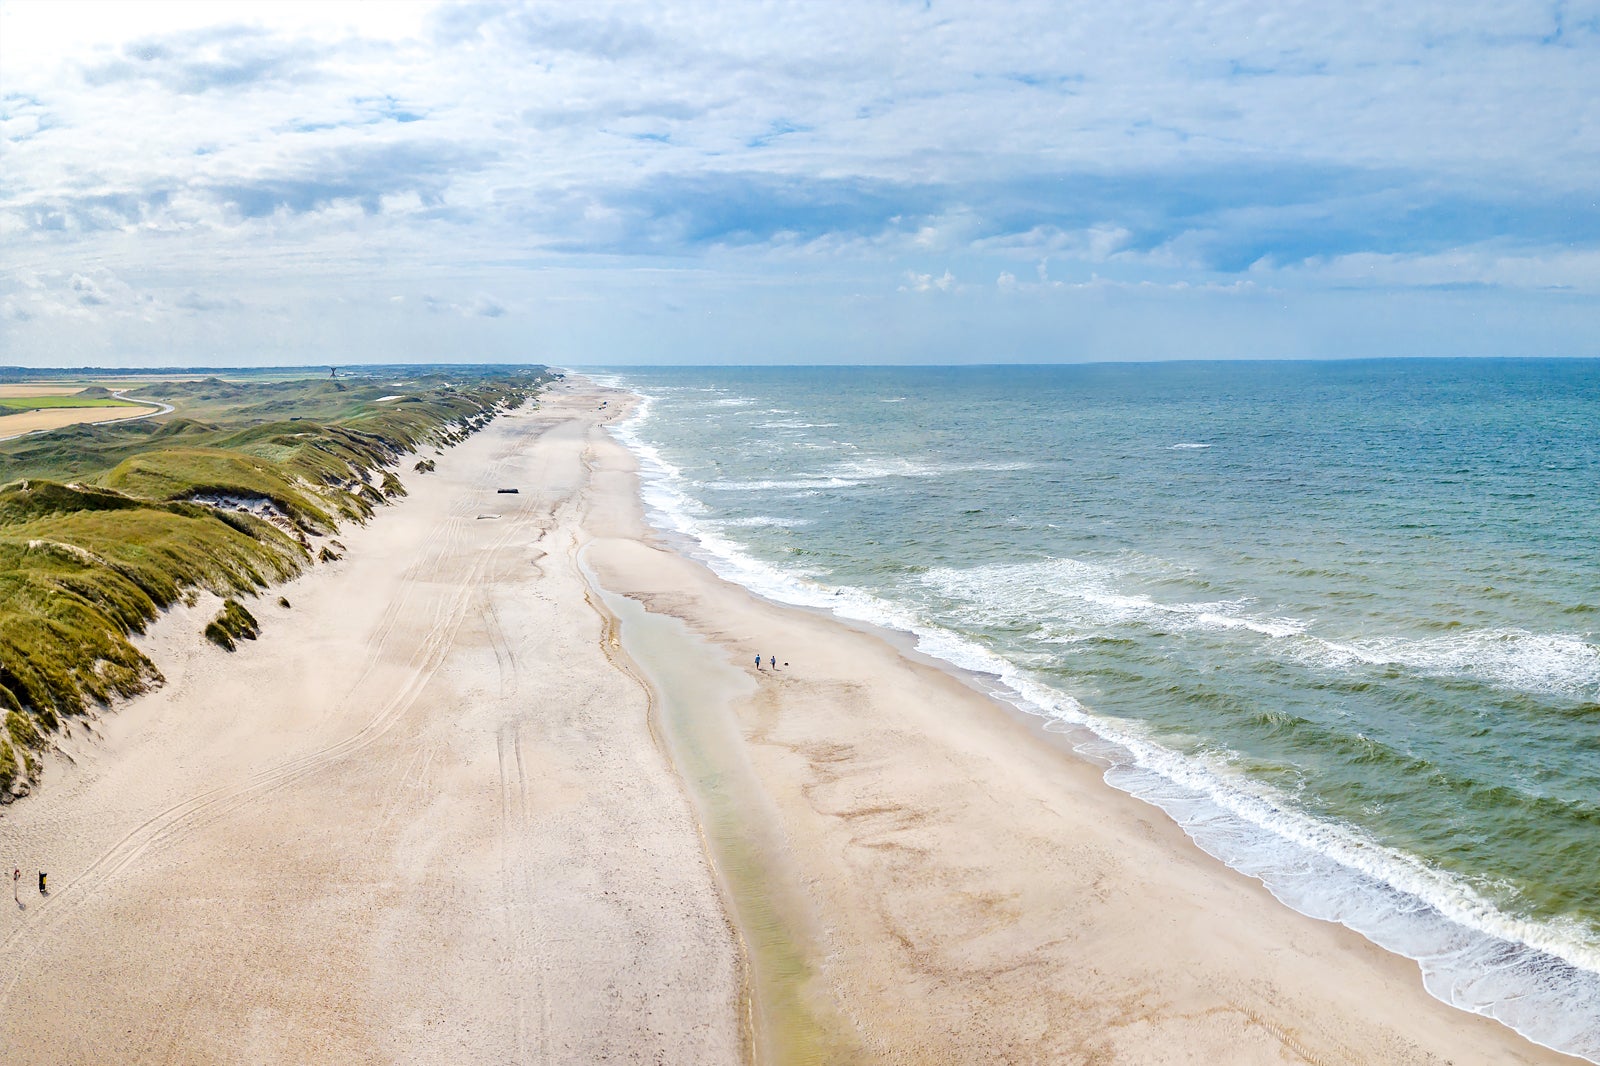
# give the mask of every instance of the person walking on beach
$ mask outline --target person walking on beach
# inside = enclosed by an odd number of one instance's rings
[[[41,870],[39,873],[39,891],[42,896],[48,896],[47,879],[47,873]]]
[[[775,655],[769,657],[769,663],[772,669],[776,671],[776,660]]]
[[[762,658],[758,652],[755,657],[755,664],[758,670],[762,670]]]

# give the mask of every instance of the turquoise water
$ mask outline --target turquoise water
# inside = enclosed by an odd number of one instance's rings
[[[1205,849],[1263,881],[1291,907],[1346,924],[1421,963],[1428,987],[1443,1000],[1497,1017],[1539,1041],[1600,1062],[1600,637],[1600,361],[1399,361],[1334,363],[1221,363],[981,368],[626,369],[601,376],[648,398],[619,436],[641,455],[652,518],[727,575],[774,599],[814,605],[917,635],[921,649],[983,676],[998,695],[1041,715],[1109,765],[1107,780],[1168,810]]]

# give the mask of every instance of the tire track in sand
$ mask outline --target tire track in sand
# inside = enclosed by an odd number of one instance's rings
[[[344,739],[254,774],[243,784],[210,789],[172,805],[143,821],[44,901],[39,915],[15,929],[0,945],[11,964],[0,993],[0,1010],[6,1005],[24,969],[56,932],[70,927],[83,900],[112,883],[121,872],[141,857],[168,847],[242,807],[321,770],[365,748],[387,733],[416,699],[445,658],[489,564],[519,531],[519,523],[507,522],[500,533],[476,551],[465,576],[451,585],[453,593],[434,602],[429,628],[408,657],[400,684],[361,729]],[[440,563],[459,553],[467,529],[475,527],[477,510],[472,492],[489,486],[503,470],[507,456],[549,427],[529,426],[537,432],[518,433],[450,509],[449,517],[435,526],[418,550],[425,557],[409,570],[400,594],[393,598],[371,637],[376,643],[342,703],[351,703],[381,664],[400,620],[421,613],[413,598],[439,588]]]

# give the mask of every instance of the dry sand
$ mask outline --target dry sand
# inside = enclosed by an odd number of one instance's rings
[[[212,606],[173,613],[148,642],[170,683],[100,719],[92,742],[75,726],[74,764],[50,766],[45,787],[0,818],[0,860],[26,868],[22,911],[9,904],[0,934],[0,1050],[8,1061],[39,1063],[276,1063],[737,1062],[742,1054],[739,956],[683,792],[649,735],[646,691],[610,661],[605,618],[590,606],[572,555],[585,513],[592,417],[560,400],[508,417],[437,460],[437,473],[409,477],[411,496],[344,539],[349,555],[259,600],[264,636],[229,656],[198,637]],[[49,870],[52,896],[37,895],[35,870]]]
[[[230,657],[198,639],[207,604],[165,618],[148,642],[170,684],[77,732],[43,790],[0,818],[0,857],[25,866],[24,903],[1,927],[0,1051],[27,1062],[729,1062],[750,1056],[741,989],[749,972],[761,1058],[909,1062],[1218,1063],[1538,1063],[1571,1061],[1428,997],[1414,967],[1341,928],[1303,918],[1196,850],[1160,813],[1107,787],[1096,771],[949,674],[904,656],[879,636],[752,597],[643,533],[631,458],[599,425],[627,408],[623,396],[572,389],[550,394],[539,411],[505,417],[409,482],[413,496],[346,538],[349,556],[262,599],[263,638]],[[43,901],[32,887],[35,869],[50,870],[55,893]],[[790,663],[773,673],[749,665],[757,650]]]

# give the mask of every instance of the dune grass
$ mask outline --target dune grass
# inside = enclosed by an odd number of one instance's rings
[[[205,628],[204,635],[214,643],[230,651],[234,650],[239,640],[254,640],[259,636],[260,628],[257,619],[236,599],[230,597],[225,599],[221,611]]]
[[[202,589],[225,598],[223,611],[204,634],[227,648],[253,637],[259,626],[241,601],[324,560],[338,558],[342,546],[326,539],[345,521],[363,522],[383,503],[406,492],[394,469],[419,447],[454,444],[536,395],[546,377],[533,371],[508,371],[463,381],[429,378],[411,383],[400,401],[375,402],[397,390],[391,385],[321,380],[238,383],[209,379],[142,386],[190,415],[125,425],[77,426],[0,444],[0,467],[14,480],[0,488],[0,708],[8,725],[0,735],[0,800],[27,790],[40,773],[37,753],[66,720],[161,683],[160,670],[130,641],[171,604]]]

